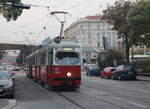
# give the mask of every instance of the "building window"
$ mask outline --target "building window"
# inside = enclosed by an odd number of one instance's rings
[[[100,44],[101,43],[97,42],[97,47],[100,48]]]
[[[105,32],[102,32],[102,36],[105,37]]]
[[[97,29],[99,30],[100,29],[100,25],[98,23],[97,25]]]
[[[100,33],[97,33],[97,40],[100,40]]]
[[[111,25],[107,24],[108,30],[110,30],[111,29]]]
[[[80,25],[81,30],[83,30],[83,25]]]
[[[91,29],[91,25],[92,24],[88,23],[88,29]]]
[[[116,36],[116,32],[112,32],[112,37],[115,37]]]
[[[102,29],[105,29],[105,23],[102,23]]]
[[[91,33],[89,31],[88,35],[88,38],[91,39]]]

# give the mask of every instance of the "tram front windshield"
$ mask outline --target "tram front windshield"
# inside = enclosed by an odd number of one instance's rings
[[[57,64],[62,65],[75,65],[80,64],[80,58],[79,53],[75,52],[57,52],[56,55],[56,59],[55,59]]]

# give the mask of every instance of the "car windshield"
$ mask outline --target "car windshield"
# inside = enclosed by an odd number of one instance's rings
[[[93,67],[90,67],[90,69],[95,69],[99,70],[100,68],[95,66],[91,66]]]
[[[130,71],[134,71],[135,69],[132,67],[126,67],[126,70]]]
[[[55,59],[57,64],[62,65],[75,65],[80,64],[80,60],[79,53],[75,52],[57,52],[56,55],[56,59]]]
[[[0,79],[10,79],[11,77],[10,73],[6,71],[0,71]]]

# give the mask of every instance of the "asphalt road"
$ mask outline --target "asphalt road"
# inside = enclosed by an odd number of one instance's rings
[[[15,98],[17,102],[17,104],[15,108],[12,109],[150,109],[150,82],[148,81],[120,81],[114,80],[100,79],[100,77],[88,77],[84,74],[82,74],[82,83],[81,88],[75,91],[55,91],[49,90],[41,86],[32,80],[26,78],[24,74],[20,73],[19,73],[17,74],[16,75],[16,94]]]

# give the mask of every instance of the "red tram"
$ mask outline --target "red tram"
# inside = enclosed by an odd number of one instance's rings
[[[53,87],[58,86],[71,86],[78,89],[81,83],[81,51],[80,46],[79,44],[75,42],[71,42],[63,40],[59,43],[52,43],[42,48],[41,48],[28,56],[26,60],[27,60],[27,76],[30,77],[34,78],[35,80],[40,81],[45,84],[47,84]]]

